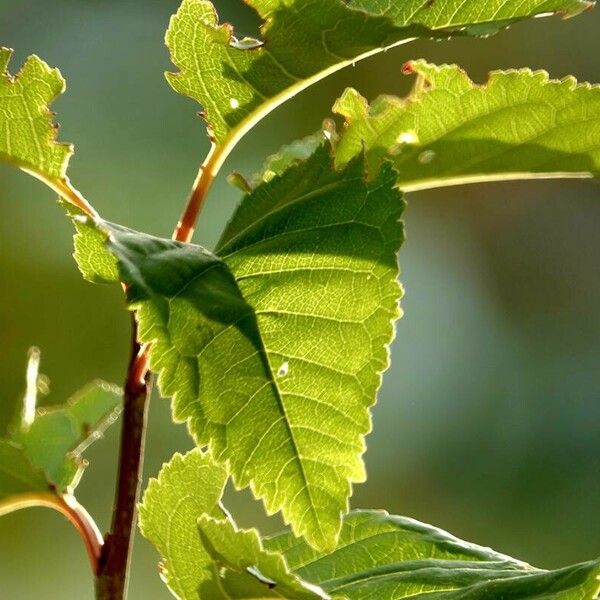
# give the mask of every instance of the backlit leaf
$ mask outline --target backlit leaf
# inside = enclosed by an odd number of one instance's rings
[[[296,532],[321,549],[333,548],[353,483],[366,478],[361,457],[365,449],[364,436],[371,430],[369,407],[374,403],[382,372],[386,369],[400,292],[396,254],[404,237],[399,219],[404,204],[394,186],[396,175],[387,164],[372,182],[366,182],[363,161],[358,158],[339,171],[333,169],[329,146],[323,146],[308,160],[256,188],[242,203],[226,229],[215,254],[193,245],[171,242],[104,224],[110,235],[110,249],[118,259],[121,279],[127,286],[129,304],[137,313],[141,341],[151,343],[150,367],[159,373],[158,385],[163,395],[173,397],[174,418],[186,422],[199,445],[209,444],[217,462],[227,463],[238,488],[249,486],[271,513],[280,510]],[[94,257],[81,256],[87,265],[94,263]]]
[[[550,177],[591,177],[600,175],[600,85],[579,84],[571,77],[558,81],[549,79],[547,72],[523,70],[491,73],[487,84],[477,86],[455,65],[434,66],[423,61],[408,63],[405,71],[417,73],[417,85],[407,100],[383,95],[370,105],[354,90],[348,89],[333,109],[345,118],[346,124],[336,149],[336,160],[340,166],[365,149],[370,169],[376,174],[380,162],[391,158],[399,174],[398,185],[405,191],[481,181]]]
[[[58,126],[53,121],[53,114],[48,106],[65,90],[65,82],[58,69],[52,69],[38,57],[34,55],[28,57],[19,72],[14,76],[9,73],[8,67],[13,51],[0,46],[0,160],[14,165],[45,183],[65,200],[90,215],[97,216],[96,212],[71,183],[66,174],[69,159],[73,152],[72,144],[56,142]]]
[[[303,581],[290,572],[281,554],[265,550],[257,530],[239,530],[230,519],[216,520],[207,515],[203,515],[198,522],[201,540],[216,567],[213,571],[214,582],[210,583],[221,591],[221,595],[210,594],[210,588],[200,589],[200,598],[246,599],[281,598],[292,600],[314,600],[330,598],[319,588]]]
[[[43,472],[39,469],[35,468],[21,447],[7,440],[0,440],[0,515],[3,511],[3,504],[11,499],[28,493],[49,490],[49,484]]]
[[[185,455],[175,454],[168,464],[164,465],[157,479],[150,480],[139,509],[139,524],[143,535],[153,543],[163,558],[161,569],[164,580],[175,595],[182,600],[198,600],[201,586],[213,586],[215,568],[211,557],[201,542],[197,527],[198,519],[204,514],[223,517],[218,505],[227,477],[226,471],[212,461],[209,454],[203,454],[198,450],[193,450]],[[213,594],[201,597],[220,599],[219,590],[212,588]]]
[[[167,31],[166,41],[179,72],[167,76],[175,91],[192,98],[203,106],[211,134],[220,147],[232,144],[267,113],[296,93],[329,74],[360,59],[413,38],[471,34],[487,35],[517,20],[552,13],[572,16],[593,5],[589,0],[441,0],[410,0],[399,2],[376,0],[247,0],[263,21],[260,40],[236,38],[229,24],[220,24],[213,5],[205,0],[183,0]]]
[[[0,48],[0,158],[8,161],[46,181],[56,181],[64,179],[68,160],[73,150],[69,144],[56,143],[56,127],[52,120],[52,115],[48,107],[56,97],[65,90],[65,82],[57,69],[52,69],[43,61],[36,56],[30,56],[16,76],[11,76],[7,69],[12,53],[9,48]]]
[[[393,516],[381,511],[355,511],[346,516],[337,548],[329,554],[320,553],[290,534],[285,533],[266,541],[265,548],[282,554],[291,570],[303,579],[318,585],[331,595],[342,596],[350,600],[399,600],[403,598],[434,600],[593,600],[600,591],[600,560],[552,571],[541,570],[483,547],[464,542],[443,531],[408,518]]]
[[[116,420],[120,411],[121,395],[117,388],[100,381],[92,383],[75,394],[66,404],[47,408],[35,408],[37,387],[39,351],[35,350],[30,353],[27,393],[24,398],[23,409],[15,420],[7,426],[7,439],[0,439],[0,515],[19,508],[23,497],[70,494],[76,486],[86,465],[81,456],[86,447],[101,436],[103,430]]]
[[[76,485],[84,465],[80,456],[82,451],[95,439],[101,436],[102,431],[116,420],[120,411],[121,397],[119,389],[102,382],[94,382],[78,392],[64,405],[55,407],[38,409],[34,421],[28,426],[19,429],[12,434],[12,441],[20,445],[32,464],[43,471],[51,483],[61,492]]]

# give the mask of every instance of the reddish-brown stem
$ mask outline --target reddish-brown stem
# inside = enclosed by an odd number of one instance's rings
[[[206,159],[200,168],[191,193],[178,224],[173,233],[173,239],[182,242],[190,242],[192,238],[198,218],[203,206],[205,198],[226,155],[223,148],[215,145],[213,145]]]
[[[51,508],[64,515],[76,529],[85,545],[93,574],[97,573],[103,542],[102,535],[93,519],[71,494],[57,495],[51,492],[26,494],[19,496],[17,500],[9,502],[4,506],[0,506],[0,514],[37,506]]]
[[[126,595],[129,564],[133,539],[132,533],[136,520],[136,509],[142,470],[148,392],[150,383],[148,360],[150,345],[141,346],[137,339],[138,328],[134,317],[132,317],[132,349],[124,391],[124,405],[118,481],[110,533],[106,537],[100,559],[96,584],[96,599],[101,600],[122,600]],[[191,241],[197,220],[207,193],[229,150],[213,146],[199,172],[181,218],[173,234],[173,239],[187,243]]]
[[[107,534],[100,558],[96,582],[96,596],[98,600],[121,600],[125,597],[136,516],[136,506],[138,498],[143,463],[144,443],[149,389],[150,385],[145,353],[137,340],[137,323],[132,315],[132,344],[130,360],[124,390],[124,407],[122,417],[121,441],[118,478],[110,533]]]

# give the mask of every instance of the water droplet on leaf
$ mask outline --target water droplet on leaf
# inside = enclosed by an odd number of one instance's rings
[[[282,363],[278,370],[277,375],[280,377],[284,377],[288,374],[289,370],[289,363],[287,362],[283,362],[285,363]]]
[[[236,109],[240,107],[239,101],[235,98],[231,98],[229,101],[229,103],[232,109]]]
[[[397,144],[417,144],[419,140],[415,132],[411,131],[405,131],[400,134],[397,139]]]

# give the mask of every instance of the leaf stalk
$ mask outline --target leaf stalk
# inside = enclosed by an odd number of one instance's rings
[[[43,493],[33,493],[20,495],[16,500],[0,504],[0,516],[18,510],[34,507],[44,507],[54,509],[68,519],[75,528],[84,542],[92,571],[96,575],[98,571],[98,567],[103,545],[102,535],[94,520],[86,510],[78,502],[72,494],[59,495],[49,492]]]

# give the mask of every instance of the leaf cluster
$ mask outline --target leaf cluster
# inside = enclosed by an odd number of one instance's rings
[[[231,180],[244,195],[213,251],[189,241],[210,184],[240,137],[273,109],[318,80],[358,60],[418,37],[487,36],[520,20],[555,13],[571,17],[594,4],[585,0],[408,0],[400,3],[375,0],[248,0],[263,21],[260,39],[238,38],[230,25],[220,23],[214,6],[206,0],[184,0],[167,29],[166,42],[177,71],[166,76],[173,89],[199,102],[214,146],[200,171],[174,239],[164,239],[103,220],[65,175],[72,146],[58,142],[49,104],[65,87],[59,72],[31,56],[16,76],[7,73],[11,50],[0,49],[0,158],[36,176],[57,192],[76,229],[74,258],[87,281],[121,285],[137,324],[137,340],[162,396],[171,399],[173,421],[186,424],[197,448],[184,456],[176,454],[148,486],[140,507],[140,529],[162,554],[162,576],[174,595],[185,600],[201,598],[315,598],[536,599],[592,600],[600,589],[600,561],[546,572],[413,520],[373,511],[349,511],[352,484],[365,481],[365,437],[371,430],[370,412],[387,366],[402,296],[397,256],[405,237],[401,217],[407,192],[443,186],[506,179],[552,177],[597,177],[600,172],[600,87],[525,69],[491,73],[486,84],[477,85],[456,65],[435,66],[419,59],[404,65],[404,73],[416,78],[409,97],[381,96],[370,103],[352,88],[343,93],[320,131],[284,147],[250,178],[235,173]],[[113,421],[120,402],[114,389],[95,383],[59,409],[31,412],[32,389],[28,388],[24,413],[8,438],[0,441],[0,506],[19,508],[28,495],[71,494],[82,470],[81,451],[106,421]],[[241,530],[219,502],[229,477],[237,489],[249,487],[270,514],[280,511],[291,530],[264,540],[256,530]]]

